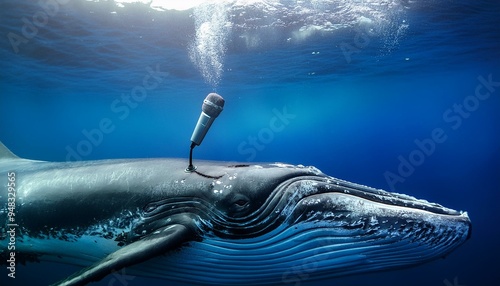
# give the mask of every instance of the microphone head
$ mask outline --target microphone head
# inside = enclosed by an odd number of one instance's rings
[[[205,99],[202,106],[202,111],[209,116],[214,118],[218,116],[221,112],[223,108],[225,102],[223,98],[219,95],[215,93],[210,93]]]

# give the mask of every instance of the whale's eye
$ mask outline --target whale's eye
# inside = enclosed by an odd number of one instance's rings
[[[228,192],[224,199],[219,201],[217,205],[221,211],[223,211],[227,216],[232,217],[241,217],[247,214],[251,211],[253,204],[249,197],[243,194],[234,192],[232,193]]]
[[[248,197],[242,194],[236,194],[231,198],[229,208],[229,213],[233,213],[232,214],[237,216],[245,214],[249,209],[250,203],[250,201]]]
[[[240,207],[243,207],[248,204],[248,201],[243,199],[240,199],[236,201],[235,204]]]

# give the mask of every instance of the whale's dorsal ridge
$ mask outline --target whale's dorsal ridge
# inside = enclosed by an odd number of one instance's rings
[[[19,157],[13,153],[0,141],[0,160],[3,159],[19,159]]]

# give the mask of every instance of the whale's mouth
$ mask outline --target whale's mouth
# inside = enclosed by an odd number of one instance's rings
[[[313,222],[318,225],[332,226],[336,229],[348,230],[363,227],[369,234],[376,231],[368,226],[375,221],[380,222],[379,228],[397,236],[406,234],[410,236],[446,225],[457,230],[451,230],[446,235],[458,237],[465,240],[471,236],[471,223],[466,212],[462,212],[407,195],[389,192],[353,183],[325,175],[318,171],[304,174],[285,179],[274,188],[267,199],[246,216],[238,217],[231,217],[211,215],[212,229],[218,236],[229,238],[243,238],[256,237],[268,233],[284,224],[293,225],[303,222]],[[427,233],[429,237],[438,233],[433,234]]]
[[[407,195],[389,192],[330,177],[304,176],[291,179],[282,186],[291,196],[293,207],[289,204],[288,213],[290,223],[313,222],[319,225],[326,225],[338,227],[345,230],[359,230],[355,233],[366,235],[372,234],[385,235],[422,237],[431,240],[436,236],[445,237],[462,242],[470,238],[472,227],[467,212],[457,211],[443,206],[439,204],[430,202]]]
[[[404,194],[394,193],[357,184],[343,180],[331,177],[297,177],[289,181],[289,186],[293,186],[295,183],[294,181],[300,182],[301,194],[307,189],[311,189],[309,193],[305,193],[306,196],[327,193],[331,193],[344,194],[362,198],[366,200],[392,206],[404,208],[416,209],[433,213],[438,214],[454,216],[460,216],[464,213],[443,206],[439,204],[430,202],[426,200],[420,199]]]

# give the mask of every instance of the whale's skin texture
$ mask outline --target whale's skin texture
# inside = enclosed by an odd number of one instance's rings
[[[470,237],[471,223],[467,214],[409,196],[363,186],[329,176],[315,168],[277,163],[256,164],[198,161],[196,172],[186,172],[186,159],[124,159],[70,162],[46,162],[19,158],[0,143],[0,219],[3,230],[0,239],[0,257],[4,264],[10,256],[9,243],[14,232],[16,263],[51,261],[81,266],[83,270],[61,281],[57,285],[80,285],[95,281],[126,267],[127,273],[198,284],[246,285],[296,283],[304,279],[314,280],[416,265],[446,256]]]

